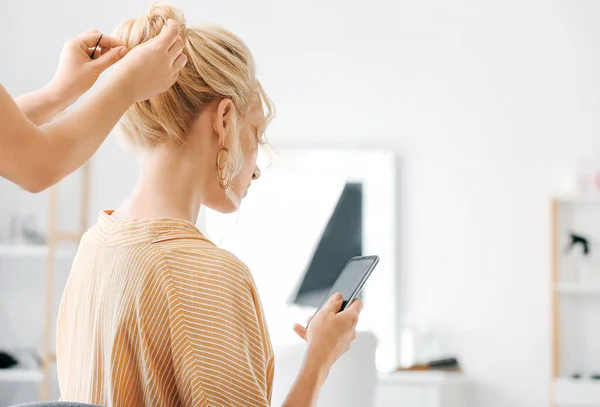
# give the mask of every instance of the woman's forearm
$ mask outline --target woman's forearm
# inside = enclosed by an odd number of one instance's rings
[[[36,100],[35,95],[26,95],[17,104],[0,84],[0,176],[5,178],[32,192],[38,192],[49,187],[85,163],[99,147],[120,118],[134,102],[148,99],[168,89],[177,81],[179,71],[187,64],[187,57],[182,53],[185,46],[180,34],[181,26],[174,19],[169,19],[159,35],[129,51],[115,39],[92,30],[66,42],[53,82],[62,89],[60,99],[47,104],[42,99]],[[121,59],[109,79],[97,92],[75,109],[50,123],[37,127],[36,123],[44,122],[89,89],[104,70]],[[101,55],[97,58],[88,53],[91,46],[95,49],[98,44],[101,48]]]
[[[322,363],[324,359],[308,352],[305,361],[282,407],[313,407],[316,403],[320,391],[325,381],[330,369],[330,365]]]
[[[31,122],[38,126],[46,123],[73,103],[75,100],[67,100],[65,96],[62,92],[57,91],[50,86],[45,87],[17,97],[15,101],[21,111]]]
[[[70,112],[50,123],[44,125],[39,128],[27,119],[3,88],[0,88],[0,120],[3,124],[0,134],[0,175],[32,192],[39,192],[51,186],[75,170],[89,159],[98,148],[134,100],[125,87],[120,87],[117,81],[109,81],[103,85],[89,98]]]
[[[48,180],[48,187],[77,169],[92,157],[125,112],[134,102],[132,95],[127,94],[127,89],[120,87],[115,82],[111,81],[102,85],[93,95],[67,114],[50,123],[40,127],[46,138],[47,151],[44,155],[46,163],[46,168],[54,173],[53,179]]]

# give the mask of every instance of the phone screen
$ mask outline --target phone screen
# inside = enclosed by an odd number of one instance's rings
[[[334,293],[338,292],[342,294],[344,301],[340,311],[344,310],[349,303],[357,297],[366,280],[378,262],[379,258],[376,256],[367,256],[365,257],[357,257],[350,260],[342,271],[328,294],[319,308],[320,309]]]

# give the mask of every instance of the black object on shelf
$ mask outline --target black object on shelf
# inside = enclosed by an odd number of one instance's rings
[[[19,363],[18,362],[14,357],[7,353],[2,351],[0,351],[0,369],[6,369],[11,368],[17,365]]]
[[[572,379],[581,379],[582,376],[581,373],[577,372],[575,374],[574,372],[571,376]]]
[[[600,380],[600,374],[596,373],[594,374],[592,374],[591,377],[592,380]]]
[[[455,358],[445,358],[447,359],[442,359],[430,361],[427,365],[432,369],[454,369],[459,367],[459,363],[457,359]]]
[[[576,233],[570,233],[569,238],[570,236],[570,242],[567,248],[566,249],[567,252],[571,251],[575,246],[580,245],[582,246],[582,251],[585,256],[589,255],[590,249],[590,244],[589,239],[583,236]]]
[[[447,371],[460,372],[461,370],[459,362],[456,358],[446,358],[444,359],[433,360],[425,364],[416,364],[406,368],[402,367],[398,368],[397,371],[431,371],[438,370]]]

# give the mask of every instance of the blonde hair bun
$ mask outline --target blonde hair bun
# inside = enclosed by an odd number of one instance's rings
[[[244,42],[232,32],[220,27],[203,25],[187,28],[183,11],[173,6],[164,4],[153,4],[147,13],[136,18],[129,19],[120,24],[116,31],[115,37],[131,49],[157,36],[168,19],[173,19],[180,23],[185,46],[183,51],[188,58],[188,63],[180,72],[176,83],[169,90],[148,100],[136,103],[129,109],[122,120],[123,130],[126,141],[135,147],[148,150],[167,142],[174,144],[183,144],[197,116],[207,104],[214,100],[229,98],[235,107],[234,121],[230,126],[234,133],[231,138],[229,173],[233,176],[241,169],[242,165],[238,130],[245,115],[256,102],[261,101],[268,107],[263,129],[272,118],[274,111],[272,104],[255,76],[254,60],[250,51]]]
[[[122,43],[130,49],[147,41],[159,35],[163,27],[170,18],[176,21],[182,26],[182,37],[185,38],[186,34],[184,13],[179,9],[170,5],[157,3],[150,6],[148,12],[137,17],[126,20],[120,24],[115,33],[115,38],[119,39]]]

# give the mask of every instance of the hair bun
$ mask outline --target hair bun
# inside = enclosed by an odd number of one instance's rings
[[[119,25],[114,36],[126,46],[130,49],[147,41],[159,35],[163,27],[169,19],[175,20],[181,27],[181,34],[185,39],[186,31],[184,13],[176,7],[168,4],[152,4],[147,13],[135,18],[126,20]]]

